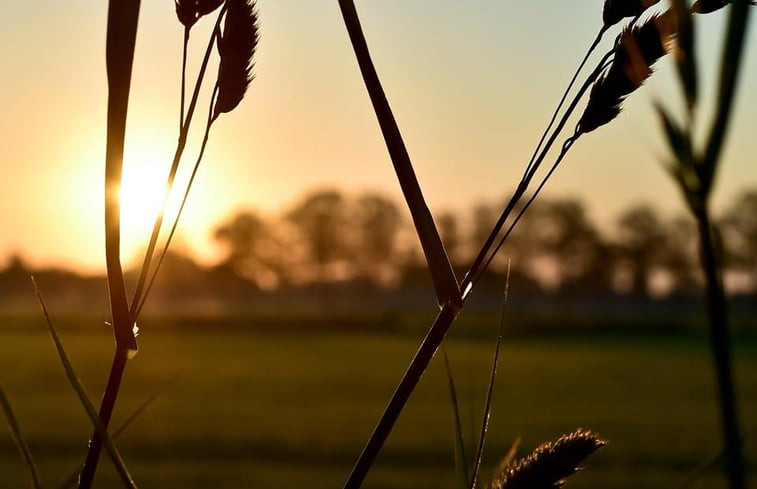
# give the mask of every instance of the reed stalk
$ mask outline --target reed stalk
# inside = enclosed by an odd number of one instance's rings
[[[531,181],[581,98],[592,84],[592,97],[572,136],[565,140],[559,156],[526,205],[528,207],[572,146],[580,136],[610,121],[619,113],[622,100],[642,83],[642,77],[629,89],[625,86],[617,93],[617,87],[603,83],[606,79],[607,60],[612,56],[614,61],[608,66],[619,65],[612,74],[622,69],[626,60],[627,42],[637,42],[640,35],[644,33],[645,48],[648,48],[648,33],[656,30],[656,17],[637,27],[636,22],[642,12],[657,1],[617,1],[607,0],[604,13],[605,23],[599,34],[599,39],[607,26],[627,16],[637,17],[624,31],[625,39],[621,36],[613,49],[604,56],[574,99],[539,154],[538,147],[526,168],[522,179],[459,287],[456,279],[452,276],[457,293],[452,293],[453,301],[442,302],[452,290],[447,271],[449,263],[417,184],[407,152],[372,63],[353,2],[349,0],[340,0],[339,5],[366,86],[409,207],[433,278],[439,302],[443,304],[442,310],[432,325],[389,402],[345,483],[344,488],[356,488],[360,486],[409,397],[474,286],[524,211],[520,212],[506,234],[498,243],[493,254],[489,253],[502,228],[520,200],[525,194]],[[597,120],[586,114],[589,108],[606,110],[603,119]],[[602,104],[607,98],[596,100],[595,92],[610,95],[611,106],[604,108]],[[642,60],[650,67],[659,56],[656,52]],[[545,135],[554,122],[554,114]],[[596,123],[592,128],[586,121]],[[652,72],[647,68],[645,77]]]
[[[715,111],[701,152],[694,147],[694,122],[696,98],[696,72],[694,68],[693,29],[686,2],[682,0],[675,0],[675,6],[684,17],[689,37],[679,44],[679,78],[681,79],[688,110],[686,127],[681,128],[659,104],[657,108],[670,147],[675,160],[671,168],[671,174],[681,191],[690,213],[697,224],[700,264],[705,280],[705,297],[713,362],[718,395],[727,475],[730,489],[746,489],[745,465],[742,447],[737,397],[733,375],[733,365],[729,336],[727,301],[723,285],[721,243],[709,210],[709,200],[714,183],[730,118],[743,56],[743,49],[750,3],[746,0],[735,0],[731,2],[696,2],[690,10],[694,13],[714,12],[732,2],[721,60],[721,66]]]
[[[112,321],[116,343],[113,363],[99,410],[99,417],[106,431],[114,408],[128,356],[138,349],[127,299],[120,259],[120,213],[119,192],[121,181],[126,120],[140,4],[140,0],[110,0],[107,19],[106,64],[108,83],[107,130],[105,166],[105,238],[107,275]],[[91,488],[102,449],[103,439],[96,428],[92,434],[79,483],[79,489]]]
[[[429,209],[425,201],[407,150],[372,61],[353,0],[338,0],[345,25],[347,29],[363,79],[371,101],[404,196],[409,208],[433,281],[438,303],[442,307],[451,302],[461,305],[461,292],[448,257]]]

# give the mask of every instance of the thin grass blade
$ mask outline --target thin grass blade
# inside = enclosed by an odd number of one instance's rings
[[[42,486],[40,480],[32,455],[11,405],[2,385],[0,383],[0,403],[8,423],[14,441],[30,473],[31,486],[35,489],[41,489]]]
[[[482,460],[491,412],[492,399],[498,366],[499,354],[504,330],[505,316],[509,293],[510,271],[510,263],[508,263],[504,294],[500,317],[498,332],[494,353],[482,419],[478,445],[473,465],[473,471],[469,485],[470,489],[475,489]]]
[[[139,317],[156,279],[159,271],[164,261],[173,238],[175,234],[182,214],[205,151],[209,137],[210,131],[213,123],[216,119],[213,115],[213,108],[218,90],[217,84],[213,91],[210,102],[210,107],[208,111],[208,117],[201,147],[187,185],[183,193],[181,203],[175,216],[168,235],[158,257],[157,262],[152,272],[139,302],[132,305],[134,317]]]
[[[99,435],[103,440],[106,450],[109,454],[118,473],[125,487],[132,489],[137,487],[124,462],[100,418],[96,409],[74,369],[67,354],[57,331],[50,316],[40,290],[36,282],[32,276],[33,286],[57,353],[65,372],[67,378]]]
[[[131,415],[112,432],[111,438],[115,441],[154,404],[162,394],[166,392],[175,382],[180,377],[180,372],[177,372],[172,376],[154,392],[141,404],[133,411]],[[59,489],[68,489],[76,485],[80,469],[78,466],[73,468],[57,487]]]
[[[207,45],[191,99],[184,118],[184,124],[181,131],[169,173],[166,182],[166,189],[161,207],[164,211],[167,204],[169,194],[172,188],[181,158],[187,143],[188,133],[194,114],[202,85],[213,48],[220,34],[220,25],[226,10],[225,4],[219,11],[214,28]],[[136,322],[137,316],[136,312],[140,303],[144,301],[143,294],[162,226],[164,215],[162,210],[155,218],[152,231],[145,254],[140,272],[132,299],[130,311],[131,316]]]
[[[438,231],[424,198],[405,145],[372,61],[354,4],[352,0],[340,0],[339,3],[346,27],[368,92],[405,199],[408,205],[425,256],[431,273],[439,305],[441,306],[450,301],[459,305],[462,301],[460,289]]]
[[[450,396],[450,401],[453,413],[455,448],[455,461],[456,471],[461,480],[461,488],[467,488],[470,479],[469,472],[466,460],[465,445],[462,428],[461,421],[458,398],[454,381],[452,374],[448,356],[445,348],[442,346],[442,353],[447,377]]]

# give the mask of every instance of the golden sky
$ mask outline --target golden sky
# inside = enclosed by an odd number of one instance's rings
[[[468,209],[478,202],[500,200],[512,189],[567,80],[600,26],[601,0],[514,2],[502,0],[366,1],[357,2],[370,48],[432,211]],[[354,193],[371,189],[399,198],[398,187],[335,1],[259,0],[262,37],[256,59],[256,78],[240,108],[218,120],[180,227],[180,245],[211,261],[216,253],[209,230],[237,208],[250,207],[273,213],[293,203],[304,192],[319,187],[335,187]],[[90,272],[100,269],[103,261],[102,192],[106,91],[104,59],[106,3],[102,1],[53,2],[37,0],[9,0],[0,4],[0,108],[3,176],[0,180],[0,265],[10,253],[19,252],[36,264],[71,265]],[[651,106],[655,99],[680,107],[671,63],[664,61],[647,87],[632,96],[619,120],[581,139],[548,186],[545,196],[580,195],[599,222],[610,222],[615,213],[639,201],[653,202],[670,214],[682,210],[678,193],[660,165],[666,153]],[[177,138],[182,30],[170,0],[142,1],[127,138],[125,189],[133,215],[155,201],[172,156]],[[716,209],[742,188],[757,186],[754,136],[757,132],[757,99],[749,93],[757,84],[757,38],[751,28],[740,91],[715,196]],[[698,20],[704,107],[710,105],[724,11]],[[131,260],[151,225],[132,216],[124,224],[124,259]],[[208,35],[208,21],[193,30],[193,60],[198,60]],[[189,146],[187,164],[192,162],[198,145]],[[198,142],[203,128],[198,123],[193,135]],[[146,175],[156,183],[144,186]]]

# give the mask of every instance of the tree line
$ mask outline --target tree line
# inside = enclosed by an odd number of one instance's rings
[[[287,211],[275,216],[264,216],[252,210],[240,210],[215,228],[214,237],[225,251],[222,266],[266,289],[355,280],[366,281],[381,287],[400,287],[423,266],[423,258],[404,210],[391,199],[376,193],[367,193],[349,197],[336,190],[320,190],[308,194]],[[494,273],[501,273],[509,261],[514,272],[549,290],[578,291],[605,290],[638,296],[688,294],[696,291],[700,284],[694,224],[686,216],[664,218],[651,205],[641,204],[628,208],[616,218],[613,227],[602,229],[593,221],[579,198],[545,199],[536,201],[519,224],[492,265]],[[737,194],[717,222],[729,284],[737,292],[757,291],[757,188]],[[436,217],[441,236],[455,268],[463,273],[488,234],[500,211],[498,203],[482,203],[464,213],[443,212]]]
[[[252,210],[238,210],[211,230],[224,258],[213,266],[201,266],[189,255],[171,251],[167,255],[147,307],[148,312],[266,311],[343,309],[406,310],[433,300],[433,289],[424,259],[405,209],[391,199],[371,192],[353,196],[334,190],[320,190],[308,194],[281,213],[267,216]],[[636,205],[621,212],[610,226],[598,227],[579,198],[546,199],[537,200],[519,223],[479,285],[470,307],[499,309],[507,265],[511,265],[511,292],[518,307],[545,312],[545,294],[562,300],[549,302],[560,309],[590,307],[592,315],[643,306],[645,314],[652,314],[650,298],[682,299],[688,304],[699,299],[702,285],[697,259],[695,228],[686,217],[663,218],[652,205]],[[104,276],[82,276],[74,271],[51,268],[33,270],[17,255],[0,270],[0,309],[5,313],[38,311],[28,276],[35,275],[51,306],[68,313],[107,311],[107,290]],[[757,289],[757,188],[736,195],[718,220],[728,286],[750,304]],[[459,279],[463,275],[500,212],[499,203],[482,203],[463,213],[438,213],[435,219]],[[137,271],[127,271],[127,287],[133,288]]]

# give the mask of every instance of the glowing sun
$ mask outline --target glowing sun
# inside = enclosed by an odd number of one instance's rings
[[[146,244],[151,233],[156,216],[162,211],[165,198],[165,186],[167,171],[164,164],[155,161],[148,157],[132,158],[124,164],[120,194],[122,248],[127,255],[134,253]],[[165,218],[167,225],[172,220],[173,198],[169,200]]]

